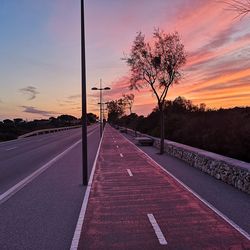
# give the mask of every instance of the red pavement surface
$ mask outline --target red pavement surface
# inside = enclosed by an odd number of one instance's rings
[[[161,169],[157,165],[123,137],[119,132],[108,126],[107,125],[97,163],[79,244],[78,249],[108,249],[219,249],[250,249],[250,242],[236,230],[165,172]],[[167,242],[167,245],[161,245],[149,220],[147,214],[153,214]],[[131,170],[133,177],[129,176],[127,169]],[[119,154],[122,153],[123,157]]]

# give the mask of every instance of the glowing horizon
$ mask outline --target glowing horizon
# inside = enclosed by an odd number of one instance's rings
[[[88,111],[98,114],[98,93],[90,90],[93,86],[98,86],[101,77],[105,86],[109,86],[113,89],[104,93],[105,101],[121,98],[123,93],[129,93],[129,69],[122,59],[124,53],[128,53],[138,30],[145,34],[147,40],[151,39],[154,28],[158,27],[166,32],[179,31],[188,55],[187,63],[183,69],[184,76],[180,83],[169,90],[168,99],[172,100],[179,96],[192,100],[194,104],[204,103],[211,108],[227,108],[237,106],[250,106],[250,17],[246,16],[242,19],[234,19],[235,13],[226,10],[222,2],[205,0],[180,0],[174,1],[159,0],[155,1],[147,0],[140,1],[106,0],[87,0],[85,5],[86,35]],[[0,106],[0,119],[20,117],[24,119],[46,118],[67,113],[77,117],[81,116],[80,44],[80,1],[61,0],[49,1],[37,1],[25,0],[21,2],[17,0],[0,2],[0,28],[1,32],[0,49],[0,73],[1,77]],[[139,92],[133,91],[135,95],[134,112],[145,115],[151,112],[156,105],[155,99],[148,88]]]

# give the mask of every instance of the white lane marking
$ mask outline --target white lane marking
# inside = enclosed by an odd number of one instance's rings
[[[79,144],[82,140],[82,138],[75,143],[73,144],[61,153],[59,154],[51,160],[41,167],[25,178],[19,182],[2,194],[0,196],[0,205],[6,201],[10,198],[16,193],[32,181],[46,170],[51,166],[58,160]],[[95,132],[96,131],[92,131],[92,132],[87,135],[89,136]]]
[[[9,151],[17,148],[19,147],[13,147],[11,148],[6,149],[4,150]]]
[[[249,234],[243,229],[238,225],[217,209],[199,195],[194,191],[190,188],[168,171],[159,164],[152,158],[139,148],[134,145],[136,144],[134,144],[124,136],[122,135],[127,141],[141,152],[147,157],[155,164],[159,167],[174,179],[181,185],[196,197],[203,203],[216,213],[219,216],[234,228],[247,239],[250,240],[250,234]]]
[[[91,174],[89,179],[87,188],[85,192],[84,198],[79,216],[74,234],[71,244],[70,250],[77,250],[78,248],[81,232],[83,224],[86,211],[90,193],[91,188],[93,180],[94,173],[96,168],[97,161],[99,154],[101,146],[103,140],[103,136],[104,132],[103,132],[99,145],[95,158],[92,169]],[[105,132],[105,127],[104,130]]]
[[[39,142],[44,140],[48,138],[43,138],[41,139],[37,139],[36,142]],[[49,136],[52,137],[52,135]],[[55,136],[55,135],[54,134],[54,136]]]
[[[69,147],[61,153],[48,162],[40,168],[22,180],[12,187],[2,194],[0,196],[0,204],[4,203],[7,200],[16,193],[33,180],[37,177],[52,165],[59,159],[61,158],[76,146],[81,142],[81,139]]]
[[[134,176],[133,175],[130,169],[127,169],[127,171],[130,177]]]
[[[14,143],[18,141],[18,139],[13,139],[15,140],[3,141],[5,142],[0,142],[0,147],[6,145],[6,144],[10,144]]]
[[[124,154],[120,153],[120,157],[123,157],[123,155]]]
[[[34,139],[38,136],[31,136],[33,137],[20,138],[12,140],[1,142],[0,143],[0,147],[10,144],[21,144],[19,143],[34,141]],[[89,133],[93,131],[98,128],[100,128],[94,125],[91,125],[87,128],[89,128],[88,134]],[[52,137],[53,136],[57,136],[53,134],[41,134],[43,135],[38,135],[43,137],[48,136]],[[66,131],[60,131],[63,132],[69,132],[69,130],[64,130]],[[90,130],[92,128],[94,129]],[[13,145],[8,145],[11,146]],[[47,139],[46,137],[45,139]]]
[[[157,222],[153,214],[147,214],[149,220],[153,228],[158,239],[160,244],[163,245],[167,245],[167,242]]]
[[[119,148],[118,144],[116,147]]]

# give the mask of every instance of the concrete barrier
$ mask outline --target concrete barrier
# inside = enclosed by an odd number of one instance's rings
[[[17,138],[19,139],[24,138],[32,136],[40,135],[41,134],[52,133],[60,131],[72,129],[82,127],[78,125],[76,126],[62,127],[56,128],[44,129],[40,130],[36,130],[22,135]]]
[[[236,188],[249,194],[250,194],[250,163],[245,162],[224,156],[214,153],[171,141],[165,139],[164,144],[164,151],[170,155],[182,160],[186,162],[191,166],[196,168],[214,177],[215,178],[235,187]],[[153,146],[160,149],[160,139],[147,135],[135,131],[131,129],[127,129],[127,134],[137,137],[146,136],[155,140]]]

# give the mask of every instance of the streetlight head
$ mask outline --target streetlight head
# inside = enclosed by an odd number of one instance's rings
[[[104,90],[110,90],[112,88],[108,87],[105,87]]]
[[[98,88],[94,87],[92,87],[91,90],[98,90]]]

